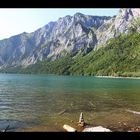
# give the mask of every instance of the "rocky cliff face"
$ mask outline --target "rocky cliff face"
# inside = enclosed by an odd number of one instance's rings
[[[136,31],[139,31],[140,29],[140,9],[133,9],[129,8],[127,9],[123,8],[125,9],[120,9],[120,10],[117,16],[112,18],[108,21],[107,21],[98,29],[96,33],[98,42],[98,43],[97,47],[98,46],[102,44],[105,44],[108,39],[116,37],[120,35],[121,33],[128,34],[132,29],[136,29]]]
[[[80,13],[77,13],[73,16],[68,16],[58,19],[58,21],[49,23],[45,26],[31,33],[23,33],[0,41],[0,68],[5,67],[22,65],[25,66],[47,59],[51,61],[57,59],[66,55],[69,53],[75,53],[81,50],[86,53],[87,53],[93,49],[105,44],[108,39],[116,37],[121,33],[129,33],[130,29],[135,28],[138,32],[140,28],[139,25],[140,9],[121,9],[118,15],[113,17],[108,17],[90,16],[84,15]]]

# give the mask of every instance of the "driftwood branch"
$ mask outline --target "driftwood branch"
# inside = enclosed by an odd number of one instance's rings
[[[61,115],[65,113],[66,112],[68,111],[65,109],[63,110],[57,114],[60,115]]]
[[[9,130],[10,125],[8,125],[4,130],[0,130],[0,132],[7,132],[8,128]]]
[[[74,128],[70,126],[65,124],[63,127],[67,132],[75,132],[78,131]]]
[[[125,111],[135,114],[140,115],[140,112],[135,111],[131,110],[129,110],[129,109]]]

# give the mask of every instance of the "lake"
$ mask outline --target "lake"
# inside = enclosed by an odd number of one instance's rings
[[[0,129],[4,129],[9,124],[11,131],[63,131],[63,125],[68,124],[72,126],[77,128],[77,122],[78,122],[80,113],[83,112],[85,121],[90,125],[95,126],[100,125],[111,129],[115,131],[124,131],[136,126],[140,126],[140,115],[134,114],[127,111],[128,109],[140,112],[140,79],[113,78],[92,77],[80,76],[63,76],[39,74],[38,75],[18,74],[0,74]]]

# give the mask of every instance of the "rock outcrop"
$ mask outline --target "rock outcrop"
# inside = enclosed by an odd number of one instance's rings
[[[95,127],[89,127],[85,128],[82,132],[111,132],[111,130],[103,127],[102,126],[99,126]]]

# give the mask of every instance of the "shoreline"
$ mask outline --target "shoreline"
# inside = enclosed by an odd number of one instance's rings
[[[17,74],[21,75],[19,74],[23,75],[27,75],[25,74],[30,75],[37,75],[35,74],[40,75],[50,75],[63,76],[82,76],[80,75],[65,75],[61,74],[63,75],[58,74],[54,74],[40,73],[4,73],[0,72],[0,74],[7,74],[5,75],[9,74],[13,75],[11,74]],[[116,76],[98,76],[94,75],[96,76],[88,75],[81,75],[84,77],[88,77],[86,76],[90,77],[101,78],[115,78],[128,79],[140,79],[140,77],[130,77]]]
[[[102,78],[114,78],[127,79],[140,79],[140,77],[128,77],[116,76],[95,76],[93,77]]]
[[[135,125],[129,125],[127,122],[123,121],[122,122],[118,122],[118,124],[112,126],[110,125],[111,126],[97,125],[89,125],[88,127],[88,125],[83,128],[84,127],[80,127],[76,126],[78,127],[73,126],[75,127],[71,126],[77,130],[77,132],[84,132],[82,131],[86,128],[91,128],[101,126],[105,128],[110,130],[112,132],[140,132],[140,128],[139,125],[135,126],[137,125],[133,126]],[[68,132],[62,127],[54,127],[46,125],[42,125],[40,126],[28,127],[24,128],[20,128],[15,131],[17,132]],[[101,131],[99,130],[98,130],[99,132]]]

